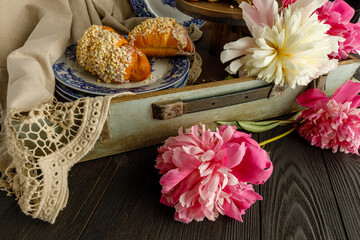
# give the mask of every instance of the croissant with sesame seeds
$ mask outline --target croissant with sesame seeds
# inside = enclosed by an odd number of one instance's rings
[[[104,26],[93,25],[89,28],[88,28],[78,42],[76,53],[77,60],[79,64],[92,73],[99,76],[104,82],[123,83],[131,81],[135,82],[147,79],[151,73],[150,63],[144,53],[134,46],[128,43],[125,38],[115,32],[112,28]]]
[[[167,57],[177,55],[193,55],[195,51],[195,47],[186,30],[184,26],[176,22],[175,19],[167,17],[159,17],[155,18],[150,18],[144,21],[140,24],[135,27],[128,35],[127,40],[132,44],[141,50],[148,57]]]

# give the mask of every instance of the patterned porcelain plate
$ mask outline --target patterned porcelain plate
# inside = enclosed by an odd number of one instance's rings
[[[98,95],[95,95],[78,91],[77,91],[74,89],[72,89],[62,84],[57,80],[56,83],[55,88],[57,91],[62,93],[62,95],[66,95],[66,96],[78,99],[78,98],[89,97],[94,97]]]
[[[197,19],[192,18],[186,15],[175,8],[175,0],[131,0],[132,5],[138,17],[170,17],[175,18],[176,22],[182,23],[184,26],[188,27],[192,22],[200,28],[205,22],[205,21]]]
[[[57,89],[55,89],[55,92],[60,96],[66,100],[70,102],[75,101],[78,99],[74,98],[68,96],[62,92]]]
[[[78,91],[74,89],[72,89],[62,84],[57,80],[56,83],[55,88],[56,92],[64,98],[68,99],[66,100],[72,99],[72,100],[81,98],[86,97],[95,97],[98,95],[95,95]],[[186,84],[188,79],[189,73],[187,73],[182,80],[177,82],[177,83],[172,85],[168,88],[165,89],[176,88],[184,87]]]
[[[186,84],[188,79],[189,73],[187,73],[187,74],[184,78],[184,79],[168,88],[167,89],[173,88],[177,88],[184,87]]]
[[[59,82],[68,87],[81,92],[97,95],[107,95],[130,91],[134,93],[142,93],[155,91],[169,88],[174,84],[182,80],[189,71],[190,63],[187,57],[181,56],[166,58],[153,58],[149,59],[152,72],[150,78],[147,79],[141,82],[133,82],[122,84],[105,83],[101,81],[98,81],[98,77],[85,70],[85,69],[76,62],[76,44],[70,45],[72,46],[67,47],[62,57],[55,62],[53,69],[55,76]]]

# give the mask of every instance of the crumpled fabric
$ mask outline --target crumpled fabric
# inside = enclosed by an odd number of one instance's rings
[[[107,118],[108,110],[112,96],[81,99],[71,103],[61,103],[54,101],[55,78],[52,69],[52,65],[62,54],[67,46],[77,41],[86,29],[93,24],[110,26],[120,33],[125,34],[145,19],[136,16],[129,1],[119,0],[88,0],[84,1],[62,0],[18,0],[14,1],[3,1],[0,7],[0,32],[0,114],[1,131],[0,136],[0,187],[11,194],[15,194],[20,207],[25,214],[53,223],[61,210],[66,206],[68,195],[67,175],[70,168],[89,152],[99,137],[103,126]]]

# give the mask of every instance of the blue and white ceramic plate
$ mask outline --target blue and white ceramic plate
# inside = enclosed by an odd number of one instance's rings
[[[73,98],[65,94],[57,89],[55,89],[55,92],[64,99],[71,102],[74,101],[78,100],[75,98]]]
[[[175,8],[175,0],[131,0],[132,5],[138,17],[170,17],[175,18],[176,22],[181,23],[188,28],[192,22],[200,28],[205,22],[205,21],[193,18],[181,12]]]
[[[186,84],[188,79],[189,73],[184,77],[184,79],[168,88],[168,89],[173,88],[177,88],[184,87]]]
[[[59,92],[60,92],[64,95],[74,98],[79,99],[77,98],[90,97],[95,97],[98,95],[95,95],[78,91],[77,91],[74,89],[72,89],[62,84],[58,81],[56,81],[55,89]]]
[[[78,91],[74,89],[72,89],[62,84],[58,81],[56,81],[55,89],[57,93],[68,100],[70,99],[73,100],[86,97],[95,97],[98,95],[95,95]],[[165,89],[167,89],[184,87],[186,84],[188,79],[189,73],[188,73],[184,76],[185,77],[176,83],[177,84],[172,85],[168,88]]]
[[[189,71],[190,63],[187,57],[183,56],[179,56],[167,58],[153,58],[149,59],[152,73],[149,78],[141,82],[131,82],[122,84],[106,83],[99,80],[98,76],[94,75],[87,71],[81,66],[80,66],[76,60],[76,44],[67,47],[62,57],[55,62],[53,69],[55,76],[59,82],[68,87],[78,91],[95,95],[107,95],[125,92],[142,93],[155,91],[165,89],[170,87],[183,79]]]

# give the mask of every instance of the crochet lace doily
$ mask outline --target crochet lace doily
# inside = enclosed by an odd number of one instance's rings
[[[188,28],[187,26],[187,31],[189,36],[194,42],[200,39],[203,33],[199,28],[198,26],[193,23],[192,22]]]
[[[200,55],[199,55],[196,51],[195,54],[189,57],[190,63],[189,75],[187,83],[187,85],[191,85],[194,84],[200,75],[202,70],[201,68],[202,66],[202,59]],[[193,22],[187,29],[189,36],[194,42],[200,39],[203,33]]]
[[[14,112],[9,114],[5,121],[8,151],[13,160],[11,164],[2,176],[1,183],[2,188],[16,195],[20,207],[24,213],[51,223],[54,223],[59,211],[65,207],[68,199],[68,188],[67,179],[69,169],[91,150],[101,133],[104,123],[107,118],[111,97],[97,97],[95,98],[83,98],[73,102],[63,103],[59,102],[55,104],[49,103],[29,112]]]
[[[196,52],[195,53],[195,54],[189,57],[190,63],[189,76],[188,78],[187,85],[191,85],[195,83],[199,77],[202,71],[202,59],[200,55]]]

